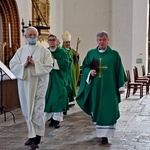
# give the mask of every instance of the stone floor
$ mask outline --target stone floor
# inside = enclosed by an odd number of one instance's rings
[[[122,101],[120,104],[120,108],[121,116],[117,124],[117,128],[115,136],[113,139],[109,139],[111,145],[104,146],[100,145],[99,139],[95,138],[95,130],[89,116],[84,113],[80,109],[77,105],[70,109],[67,116],[64,117],[64,121],[60,123],[61,127],[58,129],[50,128],[47,121],[46,126],[46,133],[44,138],[43,138],[38,150],[150,150],[150,95],[146,95],[141,99],[139,99],[139,93],[135,94],[137,95],[132,96],[125,100],[125,95],[122,96]],[[16,123],[13,122],[11,113],[7,113],[6,121],[4,121],[4,114],[0,115],[0,150],[29,150],[30,148],[24,146],[24,142],[27,140],[27,129],[25,121],[21,113],[21,109],[17,109],[12,111],[14,114],[16,119]]]

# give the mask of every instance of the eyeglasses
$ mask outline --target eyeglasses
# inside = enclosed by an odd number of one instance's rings
[[[50,39],[47,41],[53,41],[53,42],[57,40],[55,39]]]

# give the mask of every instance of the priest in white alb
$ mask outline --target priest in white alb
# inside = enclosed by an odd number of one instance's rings
[[[52,69],[53,65],[53,60],[51,56],[51,54],[48,49],[45,48],[37,43],[38,32],[36,28],[32,27],[28,27],[25,33],[25,36],[27,40],[27,44],[19,48],[10,62],[10,68],[16,77],[18,82],[18,89],[21,107],[22,108],[22,112],[25,118],[27,124],[28,132],[28,138],[29,138],[25,143],[25,145],[30,145],[32,150],[33,149],[39,148],[38,147],[39,142],[40,144],[41,136],[44,136],[45,130],[45,124],[43,116],[45,104],[45,96],[48,84],[49,77],[49,73]]]

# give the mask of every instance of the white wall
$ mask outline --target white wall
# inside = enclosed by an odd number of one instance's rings
[[[139,72],[140,75],[141,73],[141,65],[146,65],[147,57],[148,57],[147,52],[147,44],[148,24],[148,0],[120,0],[112,0],[112,27],[111,31],[112,35],[112,46],[118,50],[122,58],[122,59],[125,69],[129,69],[133,74],[133,67],[137,65]],[[141,60],[142,58],[142,63],[136,63],[136,60],[140,58]]]
[[[122,59],[122,62],[126,70],[128,67],[129,71],[131,69],[132,51],[132,11],[133,5],[131,0],[112,0],[112,15],[111,20],[112,24],[111,29],[111,33],[112,47],[118,51]]]
[[[108,31],[110,34],[110,46],[115,49],[119,52],[122,58],[123,66],[124,64],[125,69],[129,69],[131,72],[135,64],[141,71],[141,65],[146,65],[147,59],[147,44],[148,22],[148,0],[104,0],[75,0],[64,0],[63,8],[64,10],[64,20],[63,18],[64,23],[63,27],[64,31],[69,31],[72,36],[72,47],[76,49],[76,41],[77,37],[81,37],[81,42],[79,46],[79,50],[82,61],[85,56],[86,52],[97,45],[95,39],[97,32],[104,30]],[[138,58],[142,58],[142,64],[137,64],[136,61]]]
[[[50,25],[51,27],[50,32],[55,35],[60,39],[61,39],[61,35],[63,31],[63,1],[61,0],[50,0]]]
[[[106,30],[110,35],[110,46],[115,49],[118,50],[122,58],[123,64],[125,68],[131,71],[135,65],[139,67],[139,70],[141,70],[141,65],[148,65],[146,64],[148,57],[147,53],[148,29],[148,5],[149,1],[147,0],[87,0],[50,0],[50,25],[51,27],[50,32],[56,35],[61,39],[61,34],[65,31],[69,31],[72,36],[72,47],[76,50],[76,41],[79,36],[82,42],[79,45],[79,50],[81,61],[82,61],[86,54],[88,50],[97,46],[96,39],[96,35],[99,31]],[[23,17],[26,25],[28,22],[32,18],[31,11],[31,1],[29,0],[24,1],[16,0],[17,1],[20,17],[20,23]],[[137,58],[142,58],[143,63],[141,64],[136,63]],[[25,38],[21,36],[21,45],[24,45],[25,41]]]
[[[132,69],[135,65],[139,68],[138,69],[140,73],[142,71],[141,66],[142,64],[146,65],[146,69],[147,69],[148,57],[148,21],[149,7],[148,9],[149,0],[134,0],[133,3],[133,15],[132,32],[132,64]],[[143,62],[144,63],[140,64],[136,63],[137,58],[141,58]]]
[[[86,54],[89,49],[94,48],[97,46],[96,39],[96,34],[101,31],[103,30],[110,31],[111,23],[111,1],[109,0],[64,0],[63,8],[64,10],[64,20],[63,18],[64,24],[64,31],[68,31],[71,33],[72,37],[72,46],[75,50],[76,48],[76,42],[78,37],[82,38],[81,39],[81,43],[79,45],[79,50],[81,61],[82,61]]]
[[[30,19],[31,21],[32,19],[32,9],[31,0],[16,0],[18,7],[19,13],[20,17],[19,15],[20,19],[20,25],[22,21],[22,17],[24,20],[25,25],[28,25]],[[26,42],[26,40],[24,36],[22,36],[22,32],[23,31],[20,31],[21,35],[20,33],[21,39],[21,43],[19,44],[24,45]],[[22,25],[20,29],[21,30],[22,30]]]

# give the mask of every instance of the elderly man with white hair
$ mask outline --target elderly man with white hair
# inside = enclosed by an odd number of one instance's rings
[[[39,148],[38,147],[39,142],[40,144],[41,136],[44,136],[45,130],[45,124],[43,116],[44,112],[45,102],[45,96],[48,84],[49,77],[49,73],[52,69],[53,65],[53,60],[51,56],[51,54],[48,49],[45,48],[37,43],[38,32],[36,28],[32,27],[28,27],[25,33],[25,37],[27,41],[27,44],[19,48],[10,62],[10,68],[16,77],[18,81],[18,89],[20,101],[22,112],[25,118],[27,124],[28,132],[28,138],[29,138],[25,143],[25,145],[30,145],[32,150],[33,149]]]

